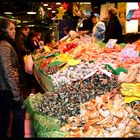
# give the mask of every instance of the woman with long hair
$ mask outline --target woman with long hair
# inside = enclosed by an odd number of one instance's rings
[[[0,22],[0,139],[4,139],[8,137],[7,133],[10,122],[10,111],[11,113],[11,110],[13,115],[11,136],[15,138],[23,138],[24,136],[24,110],[22,109],[22,105],[23,101],[21,88],[20,85],[21,85],[20,80],[19,60],[18,58],[19,58],[17,51],[17,47],[15,41],[15,35],[16,31],[15,30],[15,23],[7,19],[1,19]]]

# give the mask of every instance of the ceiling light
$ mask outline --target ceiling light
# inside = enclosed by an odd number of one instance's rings
[[[92,3],[90,2],[81,2],[80,5],[84,4],[85,5],[90,5]]]
[[[30,21],[22,21],[22,23],[28,23]]]
[[[26,13],[31,15],[33,14],[36,14],[36,12],[28,12]]]
[[[4,12],[4,14],[14,14],[11,12]]]
[[[52,11],[52,13],[56,13],[56,11]]]
[[[21,27],[21,25],[17,25],[16,27]]]
[[[57,2],[56,5],[61,5],[61,3],[59,2]]]
[[[32,24],[27,26],[31,27],[34,27],[36,25]]]
[[[48,4],[46,3],[44,3],[43,6],[48,6]]]
[[[52,8],[48,7],[47,10],[52,10]]]

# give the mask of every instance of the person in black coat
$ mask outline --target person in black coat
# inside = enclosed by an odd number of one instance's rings
[[[23,95],[24,96],[26,96],[26,94],[29,95],[30,93],[30,87],[28,88],[29,83],[30,83],[28,79],[28,75],[30,75],[26,73],[24,67],[25,63],[24,65],[24,57],[25,55],[29,55],[30,54],[30,50],[26,48],[25,43],[25,41],[30,31],[30,29],[28,25],[22,25],[18,31],[16,33],[15,39],[17,47],[17,52],[19,56],[19,62],[20,66],[21,78],[22,88],[26,90],[23,91],[25,91]]]
[[[104,41],[106,44],[109,40],[110,39],[117,39],[117,43],[122,43],[122,32],[123,28],[120,20],[118,16],[117,15],[117,9],[115,8],[111,8],[110,10],[109,8],[108,15],[109,20],[106,27],[105,37]]]
[[[36,50],[40,48],[40,46],[36,36],[36,33],[33,31],[29,33],[26,40],[25,41],[25,46],[29,51],[30,49],[30,53],[32,53]]]
[[[20,139],[24,138],[24,125],[25,113],[23,109],[22,108],[23,101],[21,85],[20,73],[20,69],[19,56],[17,52],[17,47],[15,41],[15,32],[16,34],[15,28],[15,24],[11,20],[5,19],[1,19],[0,22],[0,139],[3,140],[8,138],[8,129],[10,122],[10,112],[12,112],[13,117],[12,122],[11,137],[14,138]]]

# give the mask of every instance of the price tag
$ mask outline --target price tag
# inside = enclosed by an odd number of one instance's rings
[[[140,97],[140,83],[135,84],[129,83],[122,83],[121,88],[121,94],[125,96],[131,96]]]
[[[109,39],[109,40],[106,45],[108,48],[113,48],[115,44],[117,41],[117,39]]]
[[[135,46],[130,46],[126,45],[128,46],[124,48],[126,49],[123,49],[120,53],[120,60],[122,60],[126,58],[137,58],[139,56],[139,52],[137,51],[135,51]]]

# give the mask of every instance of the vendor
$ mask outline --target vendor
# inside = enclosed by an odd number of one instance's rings
[[[101,21],[100,22],[100,18],[99,14],[95,13],[92,15],[92,22],[94,25],[93,24],[92,37],[92,41],[95,42],[99,41],[103,41],[105,37],[105,29],[106,31],[105,23]]]
[[[110,39],[117,39],[117,43],[122,43],[122,35],[123,27],[119,17],[117,15],[117,9],[115,8],[111,8],[110,10],[109,8],[108,15],[109,20],[106,28],[104,43],[105,42],[106,44],[109,40]]]
[[[95,42],[99,41],[103,41],[105,37],[105,29],[106,31],[105,23],[101,21],[100,22],[100,18],[99,14],[95,13],[94,12],[91,16],[93,25],[93,27],[92,31],[88,30],[84,30],[77,32],[81,35],[87,34],[91,34],[92,38],[92,41]]]

